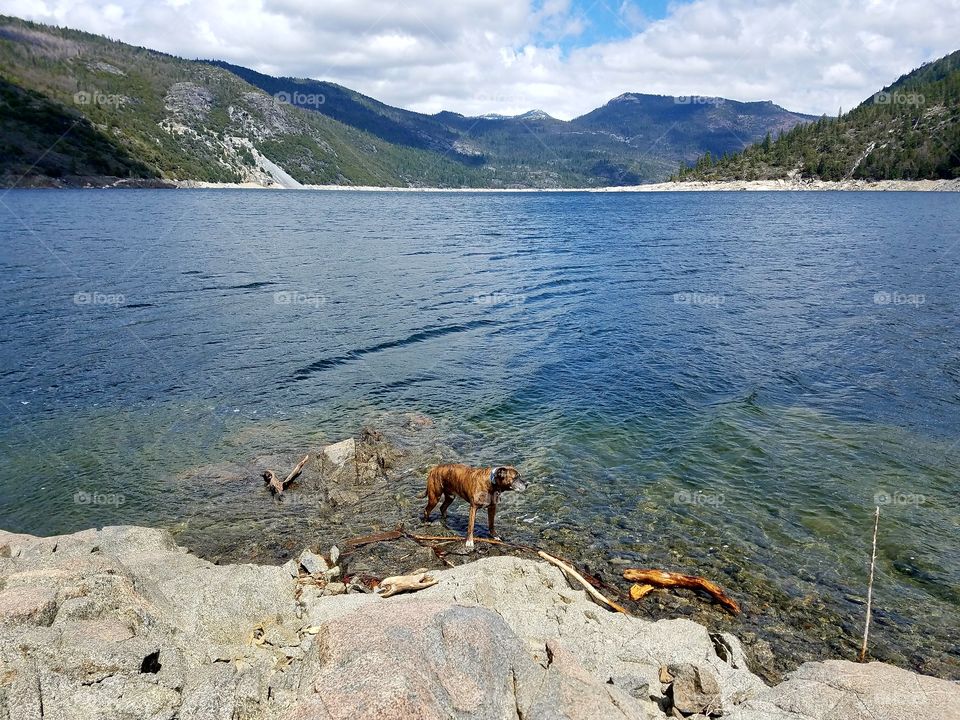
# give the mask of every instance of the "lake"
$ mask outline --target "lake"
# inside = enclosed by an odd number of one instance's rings
[[[230,191],[14,191],[0,195],[0,278],[3,290],[0,385],[0,528],[39,535],[107,524],[132,523],[172,527],[189,546],[242,518],[252,500],[218,506],[204,521],[184,510],[198,491],[179,480],[191,468],[344,437],[395,412],[427,416],[462,460],[476,464],[515,463],[534,486],[502,513],[503,529],[513,539],[546,544],[565,538],[585,557],[707,574],[744,601],[744,619],[723,621],[758,651],[800,659],[821,654],[852,655],[862,628],[874,508],[881,505],[872,642],[877,658],[960,680],[960,204],[952,193],[583,193],[517,194]],[[281,517],[269,532],[289,532]]]

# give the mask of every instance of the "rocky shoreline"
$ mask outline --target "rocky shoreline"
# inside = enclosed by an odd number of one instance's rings
[[[751,672],[738,638],[683,619],[651,621],[608,612],[571,587],[558,569],[544,563],[512,557],[489,558],[435,573],[436,585],[412,594],[382,598],[356,578],[347,555],[313,548],[282,566],[216,565],[188,553],[164,530],[122,526],[46,538],[0,532],[0,719],[163,718],[184,720],[293,718],[590,718],[721,717],[746,720],[960,717],[960,685],[875,662],[863,665],[837,660],[807,663],[774,688]]]
[[[388,192],[463,193],[561,193],[578,192],[601,193],[773,191],[847,191],[960,192],[960,180],[892,180],[876,181],[858,180],[828,181],[794,178],[789,180],[723,181],[693,181],[653,183],[633,186],[609,186],[590,188],[447,188],[425,187],[391,187],[336,185],[300,185],[294,188],[254,183],[221,184],[196,181],[174,181],[175,187],[187,189],[260,189]]]
[[[219,183],[194,180],[135,179],[84,176],[57,178],[0,178],[0,187],[12,188],[75,189],[216,189],[396,192],[445,193],[581,193],[693,192],[774,191],[852,191],[903,192],[960,192],[960,179],[948,180],[888,180],[876,181],[860,180],[826,181],[809,179],[702,181],[664,182],[630,186],[609,186],[586,188],[459,188],[332,185],[302,185],[290,186],[277,183],[266,184],[257,182]]]

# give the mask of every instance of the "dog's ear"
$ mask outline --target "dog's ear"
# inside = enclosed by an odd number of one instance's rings
[[[505,479],[505,472],[506,468],[499,466],[494,468],[493,474],[493,478],[495,483],[499,483]]]

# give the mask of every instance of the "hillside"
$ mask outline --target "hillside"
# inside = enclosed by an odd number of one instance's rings
[[[739,153],[717,159],[717,154],[701,157],[692,168],[681,168],[675,180],[762,180],[800,177],[831,181],[848,179],[883,180],[948,179],[960,177],[960,55],[958,51],[906,74],[839,118],[822,118],[816,122],[789,130],[774,140],[769,137]]]
[[[395,108],[330,82],[273,77],[218,61],[191,61],[81,32],[0,16],[0,185],[103,185],[122,180],[137,184],[176,180],[278,184],[328,184],[416,187],[590,187],[634,184],[665,179],[679,162],[691,162],[707,151],[715,155],[740,150],[751,142],[810,119],[767,103],[742,103],[713,98],[682,98],[628,94],[568,123],[539,110],[512,117],[466,117],[449,111],[428,115]]]
[[[665,179],[680,161],[693,162],[707,151],[715,155],[738,151],[769,133],[783,131],[816,118],[786,111],[770,102],[744,103],[717,98],[657,96],[631,93],[620,96],[600,108],[567,123],[536,110],[515,117],[497,116],[468,117],[450,111],[427,115],[393,107],[334,83],[298,78],[277,78],[225,62],[211,61],[272,95],[282,95],[298,105],[396,144],[439,152],[466,165],[484,167],[492,184],[584,186],[633,184]]]
[[[217,182],[266,182],[285,175],[272,167],[278,165],[297,182],[403,186],[430,185],[476,186],[485,180],[476,170],[430,152],[391,144],[320,114],[308,112],[278,100],[223,69],[108,40],[82,32],[44,26],[0,16],[0,182],[4,184],[68,184],[101,183],[110,178],[155,178]]]

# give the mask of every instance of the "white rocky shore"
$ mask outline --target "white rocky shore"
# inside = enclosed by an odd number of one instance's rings
[[[857,180],[827,181],[794,178],[782,180],[730,181],[699,181],[667,182],[628,186],[617,186],[590,188],[528,188],[522,189],[390,187],[335,185],[294,185],[277,183],[261,184],[252,182],[242,183],[213,183],[198,181],[172,181],[176,187],[190,189],[267,189],[388,192],[459,193],[555,193],[580,192],[603,193],[665,192],[797,191],[881,191],[960,192],[960,179],[948,180],[895,180],[873,181]]]
[[[384,598],[341,583],[341,566],[308,551],[283,567],[211,564],[178,547],[166,531],[135,527],[112,527],[46,538],[0,532],[0,720],[122,719],[235,720],[282,718],[289,720],[490,718],[518,720],[695,717],[721,717],[742,720],[906,720],[910,718],[960,718],[960,685],[878,663],[860,664],[836,660],[805,664],[780,685],[770,688],[748,670],[738,639],[685,620],[647,621],[607,612],[591,602],[551,565],[509,557],[489,558],[436,574],[438,584],[414,594]]]

